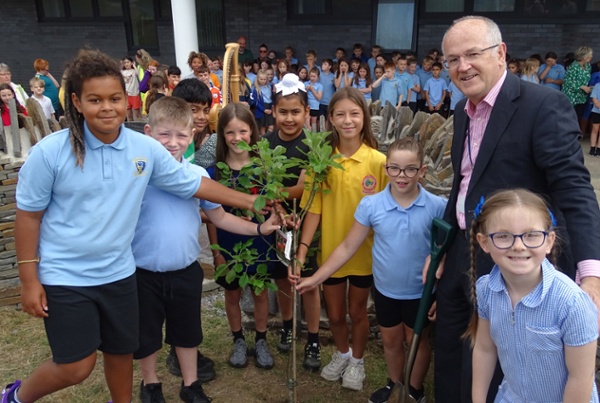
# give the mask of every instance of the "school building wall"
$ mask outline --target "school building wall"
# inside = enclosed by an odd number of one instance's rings
[[[117,58],[134,53],[127,49],[126,33],[123,22],[60,23],[38,23],[35,0],[2,0],[0,11],[0,35],[2,39],[0,47],[0,61],[8,64],[11,68],[14,81],[23,85],[28,89],[28,81],[35,74],[32,64],[37,57],[49,60],[52,74],[59,80],[65,62],[71,58],[80,47],[87,46],[100,49]],[[287,2],[283,0],[264,0],[259,2],[247,0],[223,0],[226,42],[236,41],[240,35],[247,35],[249,47],[256,57],[260,43],[265,43],[272,49],[282,52],[287,45],[297,49],[296,57],[302,62],[307,49],[316,49],[319,58],[332,57],[336,47],[341,46],[350,52],[353,44],[357,42],[363,43],[367,48],[372,44],[372,22],[350,25],[338,20],[312,24],[287,20]],[[565,23],[543,24],[508,24],[500,22],[500,26],[511,56],[526,57],[534,52],[544,54],[551,50],[561,56],[581,45],[587,45],[600,52],[600,24]],[[444,31],[451,22],[423,20],[418,23],[417,44],[416,52],[422,58],[430,48],[439,48]],[[158,23],[159,51],[153,54],[162,63],[171,64],[175,62],[172,27],[171,23]],[[207,51],[211,55],[217,51]]]

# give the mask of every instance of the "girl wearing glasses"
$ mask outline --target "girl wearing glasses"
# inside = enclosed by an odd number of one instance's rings
[[[297,288],[301,293],[311,289],[333,276],[354,256],[374,230],[374,242],[372,250],[374,287],[373,297],[381,333],[388,374],[387,384],[370,396],[370,403],[382,403],[387,401],[394,383],[401,381],[404,364],[404,342],[411,339],[419,304],[423,289],[422,272],[425,260],[430,252],[430,234],[432,219],[443,216],[446,200],[425,190],[419,183],[426,171],[423,148],[417,140],[410,138],[396,140],[388,149],[384,166],[390,182],[384,190],[374,195],[365,197],[361,200],[354,214],[354,222],[342,241],[312,277],[302,278]],[[411,395],[419,402],[424,396],[423,381],[428,370],[431,354],[426,328],[423,332],[410,382]]]
[[[498,360],[505,375],[494,402],[534,401],[539,402],[598,402],[598,393],[594,382],[595,360],[598,332],[596,307],[586,293],[564,274],[555,269],[546,256],[551,255],[556,238],[554,230],[555,221],[541,197],[523,189],[499,191],[476,207],[471,229],[471,293],[476,310],[467,333],[473,341],[473,403],[485,402],[490,382]],[[478,251],[477,245],[497,263],[490,273],[476,280],[475,255]]]

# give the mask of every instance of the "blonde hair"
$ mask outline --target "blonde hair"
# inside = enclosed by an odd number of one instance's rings
[[[479,246],[477,239],[477,233],[488,234],[487,228],[487,224],[491,217],[499,211],[508,208],[521,208],[526,209],[533,214],[537,214],[543,222],[545,228],[550,231],[554,228],[553,218],[544,199],[538,195],[526,189],[516,188],[518,189],[502,190],[495,193],[486,200],[472,221],[470,231],[470,257],[471,263],[468,274],[470,281],[470,293],[472,306],[474,311],[468,327],[463,337],[469,339],[474,346],[476,336],[478,321],[478,308],[476,288],[477,279],[476,258]],[[554,247],[550,255],[550,260],[554,261],[557,247]]]
[[[537,75],[538,69],[539,71],[540,64],[539,60],[538,60],[534,58],[528,58],[525,62],[522,71],[522,75],[524,75],[528,77],[534,77],[539,84],[539,80]]]
[[[259,81],[259,78],[263,77],[268,80],[267,73],[267,71],[265,70],[259,70],[256,75],[256,77],[254,83],[255,89],[256,89],[258,94],[260,95],[261,91],[261,86],[258,81]]]
[[[148,125],[153,128],[161,124],[167,124],[179,127],[184,123],[186,128],[192,129],[194,125],[194,117],[190,105],[184,100],[177,97],[165,96],[152,103],[151,107],[149,109],[149,115]]]

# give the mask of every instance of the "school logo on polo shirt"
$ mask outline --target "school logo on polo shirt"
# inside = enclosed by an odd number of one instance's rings
[[[147,164],[147,159],[142,157],[138,157],[133,160],[134,167],[135,165],[135,170],[134,175],[137,176],[143,176],[147,174],[145,171]]]
[[[362,182],[363,192],[365,194],[376,194],[375,190],[376,188],[377,182],[376,178],[372,175],[368,175],[363,178]]]

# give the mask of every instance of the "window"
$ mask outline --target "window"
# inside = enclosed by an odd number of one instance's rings
[[[600,0],[587,0],[586,3],[586,11],[600,11]]]
[[[368,0],[288,0],[288,18],[292,20],[307,20],[305,21],[326,20],[329,24],[333,18],[335,21],[362,20],[371,20],[373,15],[373,2]]]
[[[41,21],[52,21],[89,20],[101,18],[108,18],[123,17],[123,9],[121,0],[37,0],[36,5],[38,16]]]
[[[515,10],[515,0],[475,0],[474,5],[474,11],[479,12],[511,12]]]
[[[377,8],[377,25],[375,42],[385,49],[413,49],[413,41],[414,37],[413,28],[415,16],[415,0],[379,0]]]
[[[425,11],[433,13],[442,12],[462,12],[464,9],[464,0],[426,0]]]
[[[158,49],[158,36],[155,21],[154,2],[139,0],[129,0],[129,20],[127,25],[129,47],[132,48]]]
[[[98,8],[100,17],[123,17],[123,8],[121,0],[98,0]]]
[[[196,0],[197,25],[198,35],[198,45],[199,49],[208,50],[218,50],[222,51],[225,48],[222,0]]]

